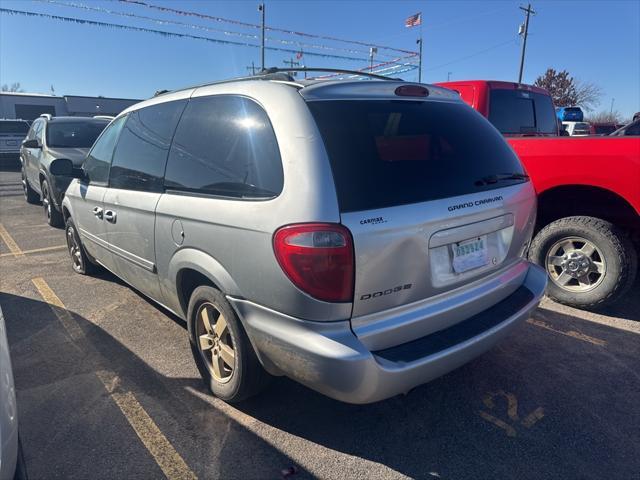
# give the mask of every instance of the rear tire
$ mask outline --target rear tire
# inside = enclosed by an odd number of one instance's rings
[[[51,194],[50,187],[47,180],[43,180],[41,185],[42,197],[42,203],[45,214],[45,217],[48,224],[53,227],[62,227],[64,224],[64,219],[62,213],[56,209]]]
[[[95,272],[96,266],[88,257],[83,247],[76,229],[76,228],[70,216],[66,221],[65,234],[69,253],[71,257],[73,270],[77,273],[83,275],[88,275]]]
[[[205,383],[215,396],[229,403],[236,403],[255,395],[267,386],[270,376],[260,363],[239,318],[222,293],[211,286],[200,286],[195,289],[190,298],[187,315],[190,343],[195,362]]]
[[[31,187],[29,183],[23,168],[21,170],[21,177],[24,195],[26,202],[30,204],[36,204],[40,203],[40,197],[36,191]]]
[[[622,296],[633,284],[637,273],[638,265],[637,253],[627,234],[609,222],[594,217],[576,216],[559,219],[544,227],[533,239],[529,255],[530,260],[546,269],[550,279],[547,289],[547,295],[558,302],[580,308],[602,307],[613,302]]]

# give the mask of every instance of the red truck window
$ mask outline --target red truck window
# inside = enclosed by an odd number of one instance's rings
[[[533,134],[556,135],[557,131],[556,117],[552,102],[550,97],[536,92],[514,89],[494,89],[490,90],[489,120],[502,134]]]

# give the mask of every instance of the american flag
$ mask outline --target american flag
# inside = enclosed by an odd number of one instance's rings
[[[421,25],[421,13],[417,13],[409,17],[405,20],[405,27],[409,28]]]

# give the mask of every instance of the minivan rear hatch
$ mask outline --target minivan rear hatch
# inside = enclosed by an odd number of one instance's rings
[[[402,307],[443,300],[448,293],[470,288],[519,259],[533,224],[534,193],[520,162],[497,130],[483,117],[461,101],[383,98],[374,100],[328,100],[307,102],[322,136],[333,172],[342,222],[352,232],[355,254],[355,287],[351,327],[358,336],[365,336],[370,323],[384,323],[389,315],[397,323],[402,321]],[[440,320],[414,330],[418,335],[445,326]],[[383,348],[391,345],[376,340],[371,346]],[[512,292],[504,288],[502,293],[505,297]],[[466,310],[473,315],[473,307]]]

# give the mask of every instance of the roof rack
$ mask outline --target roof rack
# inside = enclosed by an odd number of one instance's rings
[[[303,67],[297,68],[290,68],[268,67],[253,75],[233,78],[211,82],[204,83],[178,89],[173,91],[167,90],[159,90],[155,92],[154,97],[155,97],[178,91],[207,86],[241,81],[260,80],[274,80],[287,82],[298,83],[299,80],[288,73],[297,72],[322,72],[357,75],[369,77],[381,80],[394,81],[403,81],[403,79],[383,76],[366,72],[351,70],[328,68]],[[302,83],[297,86],[303,87]]]
[[[48,119],[46,120],[50,120],[52,119],[52,115],[49,113],[43,113],[38,116],[41,117]]]
[[[259,74],[255,75],[255,77],[262,77],[279,73],[294,72],[324,72],[356,75],[369,77],[382,80],[393,81],[401,81],[404,79],[384,76],[367,72],[352,70],[329,68],[302,67],[296,68],[286,68],[272,67],[263,69]],[[295,80],[294,78],[290,77],[290,80]]]
[[[94,115],[93,118],[96,119],[112,120],[116,117],[108,115],[107,115]]]

